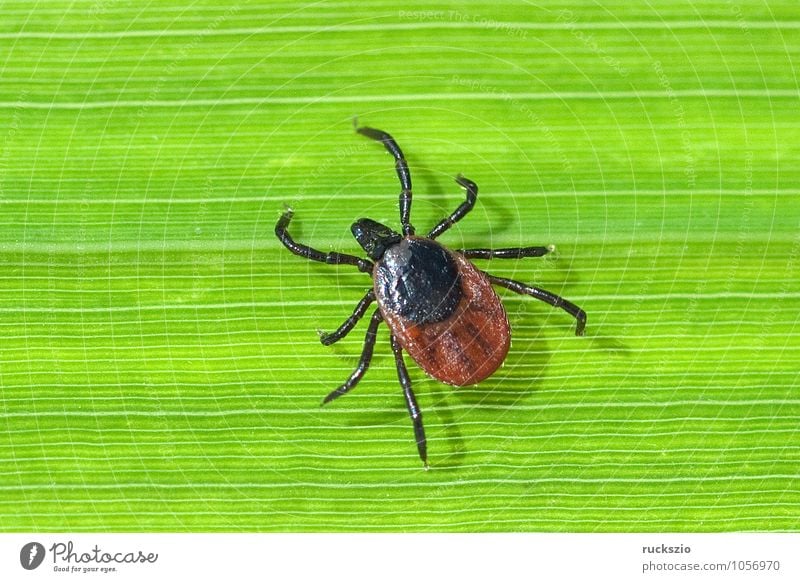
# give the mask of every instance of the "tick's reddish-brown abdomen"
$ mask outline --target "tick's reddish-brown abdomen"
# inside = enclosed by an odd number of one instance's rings
[[[499,368],[506,356],[510,345],[510,328],[504,308],[487,277],[460,254],[448,251],[458,267],[462,295],[456,308],[446,319],[433,323],[413,323],[381,305],[381,313],[400,344],[427,374],[443,382],[457,386],[476,384],[488,377]],[[376,286],[376,293],[380,298],[380,289]]]

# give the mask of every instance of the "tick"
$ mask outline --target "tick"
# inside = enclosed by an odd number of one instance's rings
[[[369,127],[356,127],[357,133],[381,143],[394,158],[401,189],[399,200],[401,233],[368,218],[358,219],[351,227],[352,234],[369,258],[365,259],[338,252],[323,252],[295,241],[287,231],[294,212],[288,208],[276,223],[275,234],[289,251],[307,259],[335,265],[350,265],[371,276],[374,283],[357,304],[352,314],[333,333],[320,333],[321,344],[330,345],[344,338],[356,325],[373,303],[378,303],[370,318],[359,363],[348,379],[324,398],[326,404],[352,390],[364,376],[371,362],[378,328],[383,321],[387,323],[399,381],[412,422],[419,456],[427,469],[427,446],[421,411],[417,403],[403,356],[403,350],[431,377],[453,386],[476,385],[497,370],[505,359],[510,345],[510,327],[504,308],[492,285],[533,297],[565,311],[577,320],[576,335],[583,335],[586,322],[586,313],[574,304],[549,291],[517,281],[488,274],[470,263],[472,259],[514,259],[545,256],[553,248],[544,246],[493,249],[483,248],[451,250],[435,240],[469,213],[476,203],[478,186],[460,174],[454,179],[465,190],[466,200],[424,236],[416,235],[410,220],[412,185],[408,165],[400,148],[389,133]]]

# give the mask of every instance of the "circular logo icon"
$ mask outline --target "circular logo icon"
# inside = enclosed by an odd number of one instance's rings
[[[43,545],[37,542],[29,542],[23,546],[20,552],[20,562],[23,568],[27,570],[32,570],[38,567],[43,561],[45,557],[45,549]]]

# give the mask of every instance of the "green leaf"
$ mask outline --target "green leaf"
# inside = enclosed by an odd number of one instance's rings
[[[0,262],[0,528],[4,531],[429,531],[664,531],[797,530],[800,525],[800,344],[797,327],[800,304],[800,148],[797,11],[795,1],[628,3],[342,3],[90,2],[3,2],[0,6]],[[371,369],[355,391],[321,409],[321,398],[345,380],[358,362],[366,322],[332,348],[320,345],[316,329],[335,330],[371,283],[353,268],[310,263],[285,251],[272,232],[285,203],[294,207],[293,236],[320,249],[359,252],[348,226],[362,215],[396,226],[398,185],[391,159],[380,146],[353,133],[352,117],[393,134],[407,155],[414,180],[413,220],[423,233],[463,201],[453,177],[461,172],[481,186],[477,207],[440,240],[454,248],[554,244],[558,252],[543,259],[480,262],[490,272],[542,286],[580,305],[588,312],[587,337],[575,337],[572,317],[537,301],[501,291],[513,328],[513,345],[504,367],[480,386],[455,389],[432,381],[408,361],[429,438],[431,471],[421,469],[384,327]]]

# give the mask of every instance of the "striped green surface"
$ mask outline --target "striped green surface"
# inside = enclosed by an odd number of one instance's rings
[[[405,3],[371,2],[145,4],[101,0],[84,2],[0,2],[0,474],[0,530],[225,531],[660,531],[797,530],[800,525],[800,344],[797,326],[800,303],[800,82],[800,18],[795,1],[629,3]],[[536,283],[581,304],[590,315],[587,337],[573,337],[571,317],[532,300],[504,294],[515,336],[506,365],[481,386],[453,390],[410,368],[428,430],[432,470],[422,471],[383,329],[373,367],[355,392],[321,410],[320,399],[345,379],[357,362],[365,325],[331,349],[319,345],[315,329],[331,330],[346,317],[370,281],[352,269],[307,263],[280,248],[271,231],[285,202],[295,207],[294,235],[320,248],[357,252],[348,227],[360,215],[396,224],[398,187],[390,159],[378,146],[352,133],[352,116],[393,133],[407,154],[415,180],[414,221],[423,231],[463,200],[451,177],[461,171],[482,187],[476,210],[441,240],[456,247],[556,243],[557,256],[483,265],[494,273]]]

